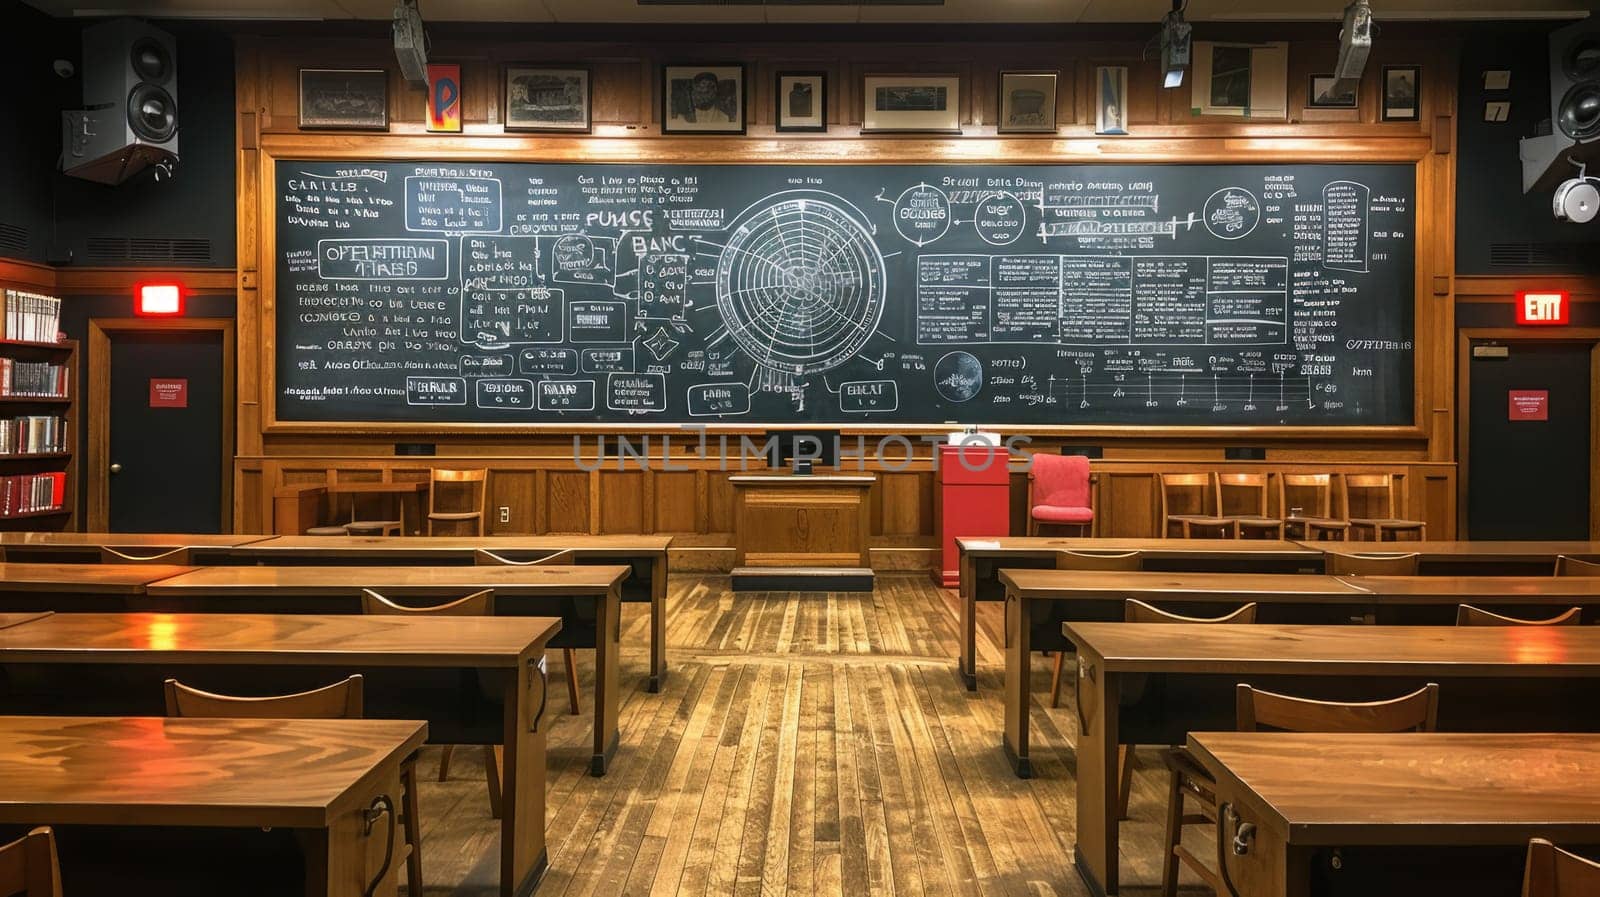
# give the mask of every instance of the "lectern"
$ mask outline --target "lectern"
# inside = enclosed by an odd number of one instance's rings
[[[736,475],[728,478],[735,490],[734,533],[736,554],[733,586],[736,591],[775,590],[869,591],[872,587],[868,542],[870,534],[869,494],[876,478],[871,475],[799,475],[775,473],[755,475]]]

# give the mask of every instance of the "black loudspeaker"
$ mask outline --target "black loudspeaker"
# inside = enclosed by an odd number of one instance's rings
[[[1266,461],[1266,449],[1262,447],[1229,447],[1224,449],[1225,460],[1236,461]]]
[[[1059,448],[1062,455],[1075,455],[1097,460],[1103,458],[1103,448],[1100,446],[1078,445],[1064,445]]]
[[[1552,122],[1555,130],[1570,139],[1582,143],[1600,138],[1600,20],[1592,16],[1585,20],[1553,32],[1550,38],[1550,66]]]
[[[63,170],[70,175],[110,184],[119,183],[150,165],[169,165],[177,159],[179,126],[176,41],[172,36],[138,19],[111,20],[86,28],[83,33],[83,109],[63,113]]]

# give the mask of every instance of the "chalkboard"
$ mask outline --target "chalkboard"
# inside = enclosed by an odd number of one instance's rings
[[[279,421],[562,423],[927,423],[1229,425],[1410,425],[1413,416],[1414,170],[1411,165],[706,165],[351,163],[277,162],[276,415]]]

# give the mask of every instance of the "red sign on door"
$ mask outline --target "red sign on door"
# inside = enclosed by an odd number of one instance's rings
[[[150,383],[150,394],[149,403],[151,408],[187,408],[188,380],[175,378],[151,378]]]
[[[1509,390],[1509,421],[1548,421],[1548,390]]]

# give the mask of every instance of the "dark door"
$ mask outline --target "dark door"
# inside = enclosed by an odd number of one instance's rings
[[[1469,538],[1476,539],[1585,539],[1589,538],[1591,371],[1591,345],[1540,340],[1503,343],[1510,352],[1506,358],[1470,358],[1469,480],[1467,485]]]
[[[221,523],[222,459],[223,347],[222,332],[214,330],[170,331],[119,331],[111,334],[110,366],[109,529],[115,532],[219,532]]]

